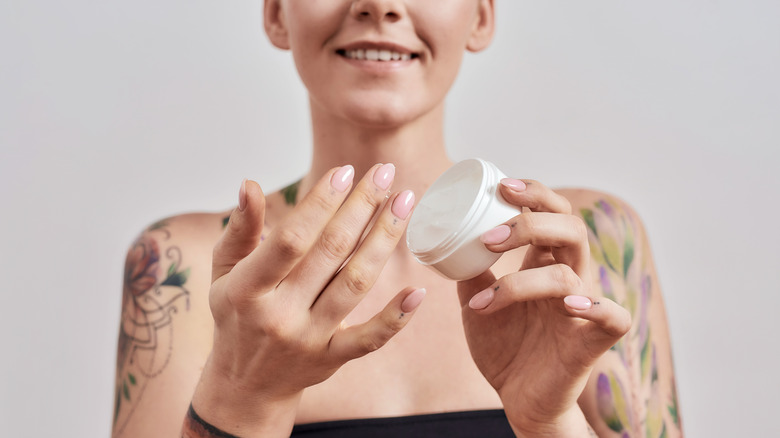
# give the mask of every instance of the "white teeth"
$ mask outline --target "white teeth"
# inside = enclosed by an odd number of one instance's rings
[[[358,60],[379,61],[407,61],[411,60],[411,54],[407,53],[401,53],[388,50],[366,49],[357,49],[355,50],[346,50],[344,53],[347,58]]]

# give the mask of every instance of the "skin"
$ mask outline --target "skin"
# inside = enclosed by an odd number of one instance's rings
[[[239,206],[231,212],[180,216],[167,220],[164,240],[157,230],[161,254],[175,246],[180,252],[179,271],[186,266],[190,273],[185,283],[190,305],[172,317],[170,357],[163,370],[130,386],[144,387],[118,408],[114,436],[204,436],[186,414],[190,402],[202,421],[235,436],[287,436],[293,423],[449,411],[503,408],[517,436],[642,436],[659,415],[667,436],[680,436],[679,418],[666,409],[675,399],[672,362],[660,290],[641,223],[629,206],[604,194],[579,190],[554,191],[533,180],[513,180],[500,187],[503,197],[526,212],[505,224],[506,238],[485,244],[493,251],[507,253],[492,270],[473,280],[456,284],[417,264],[402,242],[412,202],[406,189],[419,195],[451,164],[446,155],[442,130],[444,98],[457,73],[464,50],[484,50],[493,35],[493,1],[455,0],[447,3],[380,0],[312,2],[308,0],[266,0],[264,26],[272,44],[292,51],[300,76],[309,91],[314,137],[312,168],[297,186],[293,206],[289,191],[264,196],[256,182],[244,181],[239,192]],[[339,52],[345,48],[387,43],[416,55],[410,62],[381,66],[347,60]],[[615,266],[611,241],[627,242],[625,224],[630,223],[632,250],[621,254],[626,268]],[[118,364],[118,389],[134,365]],[[601,201],[614,207],[611,215],[592,207]],[[165,264],[154,272],[161,284],[166,275]],[[154,289],[142,276],[133,285]],[[573,306],[563,300],[572,296],[586,306]],[[585,209],[597,211],[591,228]],[[645,284],[647,300],[634,299]],[[377,163],[395,163],[394,172]]]

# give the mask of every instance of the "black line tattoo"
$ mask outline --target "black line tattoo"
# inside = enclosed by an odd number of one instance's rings
[[[191,403],[190,404],[183,428],[181,438],[240,438],[235,435],[226,432],[210,424],[201,418],[194,410]]]

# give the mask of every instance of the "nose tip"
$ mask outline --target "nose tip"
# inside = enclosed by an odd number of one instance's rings
[[[352,4],[351,10],[355,17],[362,20],[371,19],[377,21],[388,21],[393,22],[398,21],[401,17],[400,12],[400,8],[397,1],[389,0],[355,0]]]

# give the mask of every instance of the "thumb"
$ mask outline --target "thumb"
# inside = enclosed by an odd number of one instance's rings
[[[239,192],[239,206],[233,210],[223,234],[214,248],[212,262],[212,282],[229,272],[233,266],[252,252],[259,244],[264,223],[265,207],[265,198],[261,188],[256,182],[245,179],[242,183]]]

